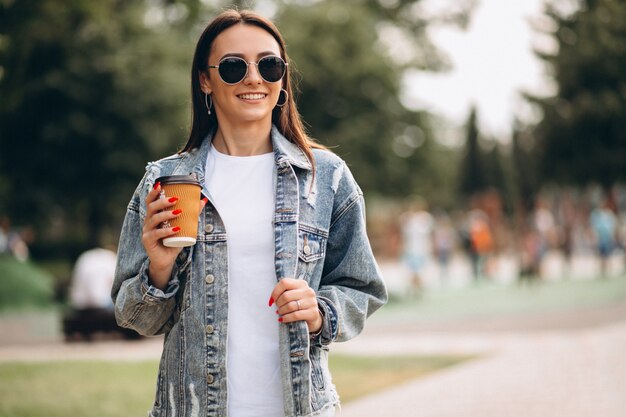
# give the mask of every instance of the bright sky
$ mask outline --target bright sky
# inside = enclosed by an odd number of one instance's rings
[[[503,141],[508,141],[514,116],[531,121],[534,114],[518,93],[523,90],[544,95],[551,94],[550,85],[546,79],[543,64],[533,55],[532,46],[544,40],[530,27],[529,18],[541,16],[542,0],[479,0],[467,31],[449,28],[437,28],[430,32],[434,43],[447,54],[454,67],[449,73],[411,73],[406,78],[404,102],[412,108],[426,109],[443,116],[458,126],[466,122],[472,102],[478,106],[479,126],[484,133],[493,135]],[[458,140],[458,132],[452,137],[440,139],[451,144]]]

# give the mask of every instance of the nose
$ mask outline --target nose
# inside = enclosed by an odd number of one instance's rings
[[[250,85],[255,84],[260,84],[263,80],[258,70],[258,65],[254,62],[249,62],[248,65],[248,70],[245,78],[244,79],[244,84]]]

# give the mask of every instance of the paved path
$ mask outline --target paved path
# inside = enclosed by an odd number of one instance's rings
[[[337,417],[399,417],[626,417],[626,320],[610,322],[593,328],[505,332],[458,331],[452,332],[391,331],[383,328],[370,328],[354,341],[333,345],[333,352],[360,354],[474,354],[479,358],[344,405]],[[51,344],[0,347],[0,361],[65,359],[138,360],[158,358],[161,350],[160,337],[133,342],[104,342],[89,344]]]
[[[512,333],[464,333],[423,335],[415,333],[383,337],[377,332],[366,333],[353,342],[349,342],[335,351],[362,353],[370,352],[383,353],[482,353],[481,358],[390,389],[344,405],[340,417],[393,417],[397,416],[442,417],[626,417],[626,320],[593,329]]]
[[[355,354],[444,354],[477,355],[478,358],[346,404],[337,417],[594,417],[625,417],[626,413],[626,311],[623,303],[600,308],[564,313],[542,313],[543,320],[534,315],[494,319],[438,326],[377,324],[369,327],[361,336],[349,342],[334,344],[331,351]],[[0,345],[0,361],[75,360],[154,360],[161,355],[162,338],[150,338],[141,341],[125,342],[121,341],[66,344],[60,342],[22,345]]]

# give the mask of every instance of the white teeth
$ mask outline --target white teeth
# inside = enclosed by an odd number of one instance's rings
[[[260,94],[243,94],[238,96],[242,99],[249,100],[253,100],[262,99],[267,95],[263,94]]]

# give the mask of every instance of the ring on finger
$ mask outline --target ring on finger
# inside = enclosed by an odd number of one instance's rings
[[[299,301],[300,300],[295,300],[297,305],[297,310],[298,312],[301,308]]]

